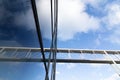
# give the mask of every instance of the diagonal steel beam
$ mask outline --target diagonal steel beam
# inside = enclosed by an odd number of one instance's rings
[[[36,4],[35,0],[31,0],[31,4],[34,18],[37,32],[39,44],[41,48],[41,51],[43,59],[44,65],[46,71],[46,75],[48,72],[47,65],[46,66],[45,57],[44,50],[42,38],[40,26],[38,16]],[[48,76],[49,75],[47,75],[47,76]]]

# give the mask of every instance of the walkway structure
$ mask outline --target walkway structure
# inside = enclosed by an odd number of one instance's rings
[[[73,58],[69,59],[71,58],[62,59],[58,58],[60,59],[56,59],[56,63],[89,63],[104,64],[120,64],[120,58],[118,56],[120,55],[120,51],[118,50],[96,50],[80,49],[65,49],[59,48],[55,51],[57,51],[57,54],[61,54],[62,52],[62,55],[66,54],[70,55],[69,54],[73,55],[71,54],[80,54],[78,55],[89,54],[94,55],[94,54],[98,55],[100,54],[107,57],[107,58],[106,60],[104,56],[103,59],[99,59],[95,60],[94,58],[92,59],[71,59]],[[44,59],[41,57],[40,56],[35,58],[36,57],[33,57],[34,54],[39,55],[43,56],[42,55],[41,52],[41,48],[35,48],[19,47],[0,47],[0,61],[6,61],[21,62],[45,62],[43,61],[48,62],[49,60],[48,56],[47,56],[48,57]],[[43,49],[45,50],[43,50],[45,54],[46,55],[49,55],[52,50],[54,53],[55,49],[45,48]],[[50,62],[54,62],[54,59],[52,58],[51,57]],[[111,56],[115,56],[116,58],[113,59]]]
[[[43,59],[42,55],[41,48],[35,48],[19,47],[0,47],[0,61],[3,62],[39,62],[43,63],[45,62],[47,69],[46,80],[49,80],[50,77],[48,76],[49,70],[49,66],[57,63],[88,63],[105,64],[110,64],[114,69],[119,76],[120,74],[120,67],[117,65],[120,64],[120,50],[96,50],[80,49],[66,49],[58,48],[57,50],[50,48],[45,48],[43,49],[45,57]],[[70,55],[68,54],[72,55],[76,54],[80,56],[83,55],[87,54],[94,55],[94,56],[97,55],[103,55],[103,58],[95,59],[96,58],[91,58],[91,59],[87,57],[85,59],[83,58],[76,59],[71,57],[72,58],[68,58],[68,57],[64,59],[62,58],[55,58],[53,57],[54,51],[56,51],[56,56],[61,54],[64,55]],[[49,55],[51,54],[52,56],[50,57]],[[114,55],[114,59],[113,57]],[[34,56],[35,55],[37,56]]]
[[[36,4],[35,0],[31,0],[31,5],[33,12],[36,28],[37,33],[38,37],[38,41],[39,41],[40,48],[35,48],[17,47],[0,47],[0,61],[5,62],[5,61],[18,62],[40,62],[44,63],[44,65],[46,73],[45,80],[55,80],[56,74],[56,63],[88,63],[105,64],[111,64],[115,70],[118,75],[120,75],[120,69],[118,65],[119,63],[120,65],[120,58],[117,56],[120,55],[120,51],[108,50],[94,50],[70,49],[61,49],[57,48],[57,36],[58,12],[58,0],[50,0],[51,8],[51,33],[52,37],[51,46],[50,48],[44,48],[43,43],[42,34],[41,36],[40,22],[38,18],[37,7],[36,9]],[[65,54],[89,54],[93,55],[94,54],[99,55],[99,54],[103,55],[107,57],[107,59],[103,58],[104,59],[86,59],[80,58],[75,59],[69,58],[63,59],[57,58],[57,55],[61,53]],[[40,55],[39,57],[37,56],[35,57],[32,55],[36,54]],[[50,70],[50,66],[52,66],[51,72]],[[114,56],[115,56],[115,58],[111,57]],[[50,73],[51,75],[51,76],[49,75]]]

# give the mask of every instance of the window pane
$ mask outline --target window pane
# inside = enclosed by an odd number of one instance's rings
[[[12,47],[16,46],[33,47],[37,47],[39,46],[37,37],[35,25],[32,11],[31,7],[30,0],[11,0],[13,1],[7,0],[1,0],[0,3],[1,4],[0,7],[0,46],[12,46]]]

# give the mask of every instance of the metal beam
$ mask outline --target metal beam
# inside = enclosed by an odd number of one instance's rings
[[[92,60],[78,59],[56,59],[56,62],[59,63],[90,63],[103,64],[112,64],[114,63],[110,60]],[[45,60],[41,59],[34,59],[28,58],[30,59],[26,58],[0,58],[0,62],[42,62]],[[118,64],[120,64],[120,61],[114,61]],[[54,60],[55,59],[51,59],[50,62],[53,62]],[[46,59],[45,62],[48,62],[48,59]]]
[[[120,53],[120,50],[97,50],[85,49],[67,49],[61,48],[57,48],[57,53],[70,53],[68,52],[73,53],[79,53],[83,52],[81,53],[94,54],[104,54],[104,51],[105,51],[109,54],[116,54]],[[6,48],[4,49],[9,51],[10,50],[16,49],[21,50],[18,52],[26,50],[30,50],[31,48],[31,52],[38,52],[42,50],[40,48],[36,48],[22,47],[0,47],[1,49],[4,48]],[[44,48],[44,52],[49,52],[52,50],[49,48]],[[52,49],[53,52],[55,49]]]

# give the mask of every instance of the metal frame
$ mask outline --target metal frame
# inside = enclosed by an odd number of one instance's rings
[[[91,49],[73,49],[61,48],[57,48],[56,52],[57,50],[57,53],[73,53],[71,54],[78,53],[82,54],[80,53],[85,54],[83,53],[88,54],[105,54],[106,51],[108,54],[116,54],[120,53],[120,50],[101,50],[93,49],[95,50]],[[23,51],[21,50],[31,50],[31,52],[39,52],[40,51],[41,53],[41,48],[37,48],[25,47],[0,47],[0,51],[2,52],[4,48],[4,50],[16,50],[17,48],[17,52],[19,50]],[[50,52],[52,50],[53,51],[56,49],[48,48],[44,48],[43,51],[46,52]],[[2,51],[1,51],[1,50],[2,50]]]
[[[92,60],[78,59],[79,60],[73,59],[56,59],[56,63],[90,63],[103,64],[112,64],[114,63],[110,60]],[[42,59],[38,59],[24,58],[0,58],[0,62],[44,62],[44,60]],[[114,61],[118,64],[120,64],[120,61]],[[50,62],[54,62],[54,59],[51,59]],[[45,62],[48,62],[49,60],[50,59],[46,59]]]
[[[115,60],[110,56],[108,55],[111,54],[116,54],[120,53],[120,50],[93,50],[85,49],[87,50],[83,49],[63,49],[57,48],[57,36],[58,20],[58,0],[50,0],[51,14],[51,32],[52,36],[51,47],[49,48],[44,48],[43,44],[43,40],[42,38],[40,25],[38,17],[37,9],[35,0],[31,0],[31,5],[33,13],[36,29],[39,43],[40,47],[41,48],[34,48],[18,47],[0,47],[0,56],[3,56],[1,57],[0,58],[0,62],[43,62],[44,64],[45,69],[46,73],[45,80],[55,80],[56,76],[56,63],[89,63],[106,64],[113,64],[117,67],[114,69],[119,68],[117,65],[118,64],[120,64],[120,57],[119,60]],[[56,58],[58,53],[64,53],[64,54],[68,53],[75,54],[73,53],[82,54],[101,54],[105,55],[109,57],[109,60],[96,60],[92,59],[94,60],[84,59],[58,59]],[[32,56],[31,55],[35,53],[33,52],[38,52],[42,54],[42,58],[32,58]],[[27,49],[27,55],[26,53],[25,57],[21,58],[17,57],[16,55],[20,53],[21,52],[22,52],[26,51]],[[14,55],[15,53],[15,56],[9,57],[10,56],[6,57],[3,55],[6,54],[7,50],[8,52],[9,50],[13,50],[14,51],[8,54]],[[50,78],[48,74],[49,74],[49,68],[51,64],[49,63],[52,63],[51,78]],[[46,59],[45,56],[46,53],[44,52],[49,52],[49,58]],[[119,72],[118,75],[120,75]],[[46,64],[47,63],[49,64]]]
[[[73,54],[77,53],[75,54],[81,54],[82,51],[82,54],[92,54],[90,55],[94,54],[98,55],[96,54],[101,54],[106,55],[105,51],[106,53],[107,51],[107,55],[110,54],[114,54],[112,55],[117,54],[120,52],[120,50],[91,50],[85,49],[87,50],[81,49],[63,49],[59,48],[61,49],[58,48],[56,51],[58,52],[55,54],[61,54],[59,53],[67,54],[69,53]],[[84,59],[56,59],[56,63],[96,63],[101,64],[99,63],[104,64],[112,64],[117,63],[115,64],[120,64],[120,60],[114,60],[114,63],[112,58],[112,61],[111,59],[107,60],[96,60],[92,59],[94,60]],[[53,58],[49,60],[50,59],[45,59],[45,60],[41,58],[33,58],[30,56],[26,56],[22,58],[18,58],[13,56],[14,57],[7,58],[9,57],[5,58],[7,57],[2,57],[1,56],[0,61],[5,61],[20,62],[45,62],[43,61],[47,62],[49,61],[53,63],[54,61],[54,59]],[[19,54],[21,52],[28,51],[27,53],[35,54],[33,53],[36,52],[40,52],[37,54],[40,54],[41,50],[41,48],[35,48],[19,47],[0,47],[0,50],[3,50],[4,48],[4,51],[0,53],[2,54],[5,50],[6,52],[10,50],[13,50],[13,53],[17,52],[16,53]],[[51,50],[50,48],[44,48],[44,49],[45,54],[49,54],[47,53],[52,51]],[[52,49],[53,52],[55,49]],[[17,51],[16,50],[17,48]]]

